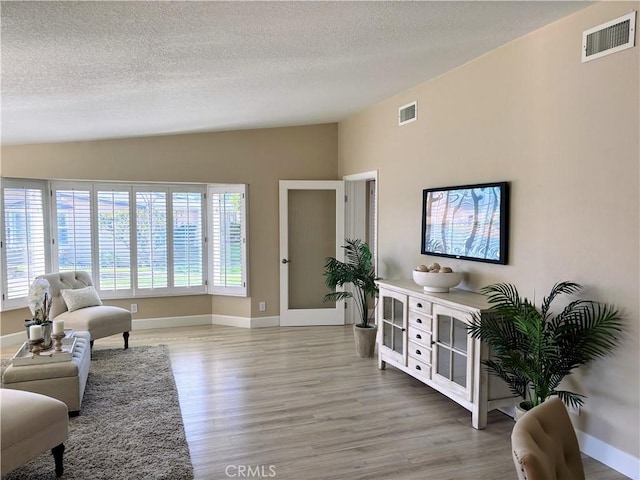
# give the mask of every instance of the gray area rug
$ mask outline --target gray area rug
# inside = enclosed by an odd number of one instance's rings
[[[93,480],[100,479],[159,479],[174,480],[193,479],[193,472],[167,346],[163,345],[155,347],[134,347],[127,349],[94,350],[80,415],[69,419],[69,438],[65,444],[63,479]],[[30,479],[55,479],[53,456],[48,452],[5,476],[5,480]],[[3,371],[8,361],[2,361]]]

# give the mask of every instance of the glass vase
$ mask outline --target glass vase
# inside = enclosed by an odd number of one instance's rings
[[[42,328],[44,342],[41,349],[46,350],[52,347],[53,343],[51,336],[52,330],[52,322],[46,321],[41,324]],[[27,322],[25,324],[27,339],[27,341],[30,340],[30,326],[37,324],[33,322]]]

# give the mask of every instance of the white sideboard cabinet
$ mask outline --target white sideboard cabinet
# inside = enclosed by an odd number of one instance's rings
[[[384,369],[387,363],[412,376],[471,411],[473,428],[479,429],[486,428],[488,411],[503,406],[515,405],[515,399],[501,379],[489,375],[480,360],[488,358],[489,352],[486,344],[469,336],[466,327],[474,313],[484,314],[489,306],[482,295],[451,288],[450,293],[428,293],[411,280],[377,281],[380,290],[377,316],[378,332],[378,367]]]

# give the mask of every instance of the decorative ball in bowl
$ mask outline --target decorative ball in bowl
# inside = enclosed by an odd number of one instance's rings
[[[449,288],[456,286],[463,280],[463,272],[453,272],[446,268],[444,272],[440,271],[415,269],[412,273],[413,275],[413,279],[418,285],[422,286],[425,291],[430,292],[434,292],[445,293],[449,291]]]

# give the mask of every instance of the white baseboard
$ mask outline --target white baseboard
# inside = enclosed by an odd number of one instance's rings
[[[273,316],[271,317],[260,317],[251,319],[251,328],[258,328],[271,327],[280,326],[280,320],[279,316]]]
[[[257,318],[241,317],[222,315],[217,315],[213,314],[213,324],[245,328],[257,328],[279,326],[279,317],[276,316],[272,317],[259,317]]]
[[[248,317],[239,317],[220,315],[195,315],[191,316],[171,317],[140,319],[132,319],[132,330],[135,331],[160,328],[165,328],[208,325],[216,324],[244,328],[258,328],[279,326],[279,316],[250,318]],[[0,336],[0,348],[6,348],[20,345],[26,341],[26,332],[23,331]]]
[[[132,330],[142,330],[160,328],[182,327],[189,326],[211,325],[213,323],[211,315],[191,315],[193,316],[173,317],[168,317],[144,319],[132,319]]]
[[[580,449],[583,453],[626,476],[634,480],[640,480],[640,459],[618,449],[590,435],[576,429],[576,433],[580,447]]]

